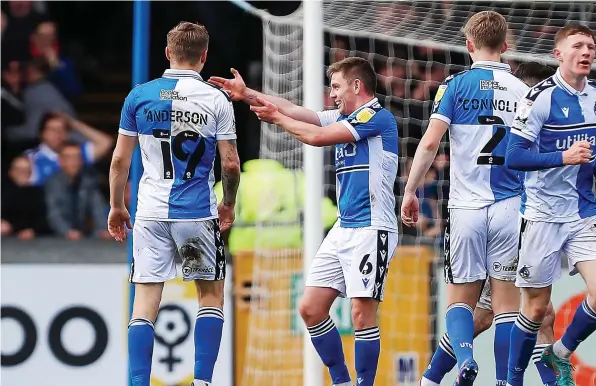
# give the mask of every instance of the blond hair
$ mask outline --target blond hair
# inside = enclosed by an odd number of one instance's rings
[[[508,25],[506,19],[500,14],[494,11],[482,11],[474,15],[469,19],[464,28],[464,32],[467,39],[471,40],[477,49],[481,49],[485,48],[494,51],[500,50],[507,38]]]
[[[171,57],[174,61],[183,62],[194,65],[200,60],[201,56],[208,47],[209,39],[209,34],[204,26],[196,23],[186,22],[181,22],[170,30],[167,35],[167,46],[170,52]]]

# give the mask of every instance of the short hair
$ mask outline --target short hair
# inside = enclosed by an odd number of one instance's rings
[[[486,48],[493,50],[499,50],[505,42],[507,38],[508,25],[506,19],[500,14],[494,11],[483,11],[475,14],[468,20],[464,28],[465,36],[474,43],[475,47],[479,49]]]
[[[44,131],[48,122],[53,119],[57,119],[64,120],[64,119],[60,114],[52,112],[48,112],[44,114],[40,120],[39,124],[39,128],[38,132],[41,133]]]
[[[532,87],[543,80],[549,77],[554,75],[555,71],[554,69],[546,65],[536,62],[525,62],[519,64],[515,70],[514,75],[525,83],[529,86]]]
[[[205,27],[201,24],[188,22],[181,22],[170,30],[167,35],[167,46],[169,49],[171,57],[176,61],[185,62],[194,65],[199,61],[202,54],[208,47],[209,39],[209,35]]]
[[[327,70],[327,76],[331,79],[332,75],[336,73],[342,73],[346,80],[350,83],[356,79],[360,79],[362,82],[366,91],[373,95],[376,93],[377,81],[377,77],[374,69],[371,63],[364,58],[356,57],[349,57],[341,60],[330,65]]]
[[[595,35],[589,27],[579,24],[573,23],[565,26],[559,29],[555,35],[554,39],[554,43],[555,47],[563,40],[570,36],[580,34],[590,37],[596,41]]]
[[[82,153],[81,145],[80,143],[73,140],[67,140],[62,146],[60,150],[60,153],[61,155],[63,151],[69,148],[75,148],[81,151]]]

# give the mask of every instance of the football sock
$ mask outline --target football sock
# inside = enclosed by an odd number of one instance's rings
[[[596,329],[596,313],[590,306],[586,298],[577,309],[571,322],[565,331],[563,337],[554,344],[553,351],[556,356],[560,358],[569,358],[572,352],[576,350],[580,343],[589,337]]]
[[[508,364],[508,376],[507,381],[510,386],[523,386],[524,373],[528,365],[537,340],[537,334],[540,328],[541,323],[532,321],[520,312],[511,330]]]
[[[379,327],[377,326],[354,331],[355,333],[355,365],[357,377],[357,386],[373,386],[377,370],[380,351],[380,334]]]
[[[438,346],[427,369],[424,373],[421,383],[422,386],[430,385],[439,385],[446,374],[450,372],[457,363],[453,349],[451,346],[448,334],[446,332],[441,338]],[[425,380],[431,381],[433,383],[425,382]]]
[[[195,358],[194,377],[196,381],[202,381],[211,383],[215,364],[218,356],[221,341],[224,319],[224,315],[221,309],[214,307],[201,307],[197,314],[194,332]]]
[[[507,380],[509,348],[510,343],[511,329],[517,318],[518,312],[506,312],[494,316],[495,331],[494,340],[494,354],[496,370],[496,385],[505,385]]]
[[[351,382],[350,376],[346,365],[341,338],[339,333],[332,319],[329,317],[322,322],[314,326],[307,328],[312,342],[324,365],[329,369],[329,373],[333,384],[338,385]]]
[[[462,303],[454,303],[447,309],[446,318],[446,327],[457,361],[459,367],[461,367],[465,361],[473,357],[473,338],[474,333],[473,310],[469,305]]]
[[[549,346],[549,344],[537,344],[534,349],[532,355],[532,360],[534,363],[540,376],[542,382],[544,386],[556,386],[556,375],[553,369],[547,366],[541,359],[542,354],[545,348]]]
[[[140,318],[134,318],[130,320],[128,327],[128,353],[130,373],[132,382],[132,386],[150,386],[150,379],[152,358],[154,343],[154,327],[152,322],[148,320]]]

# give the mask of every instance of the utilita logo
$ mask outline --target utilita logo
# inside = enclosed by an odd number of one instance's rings
[[[575,142],[581,141],[585,141],[589,142],[591,146],[596,146],[596,136],[590,136],[586,133],[582,134],[568,135],[567,138],[561,139],[557,139],[556,144],[556,148],[562,150],[570,148]]]

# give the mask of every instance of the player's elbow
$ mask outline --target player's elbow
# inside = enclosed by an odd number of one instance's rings
[[[309,145],[317,147],[322,147],[327,145],[325,136],[320,134],[312,134],[305,137],[303,142]]]
[[[239,158],[236,154],[235,156],[229,157],[222,161],[222,168],[225,173],[229,175],[239,175],[240,173],[240,162]]]
[[[125,170],[129,168],[130,166],[131,161],[125,157],[119,156],[121,155],[114,154],[111,161],[110,168],[111,171],[120,172]]]

